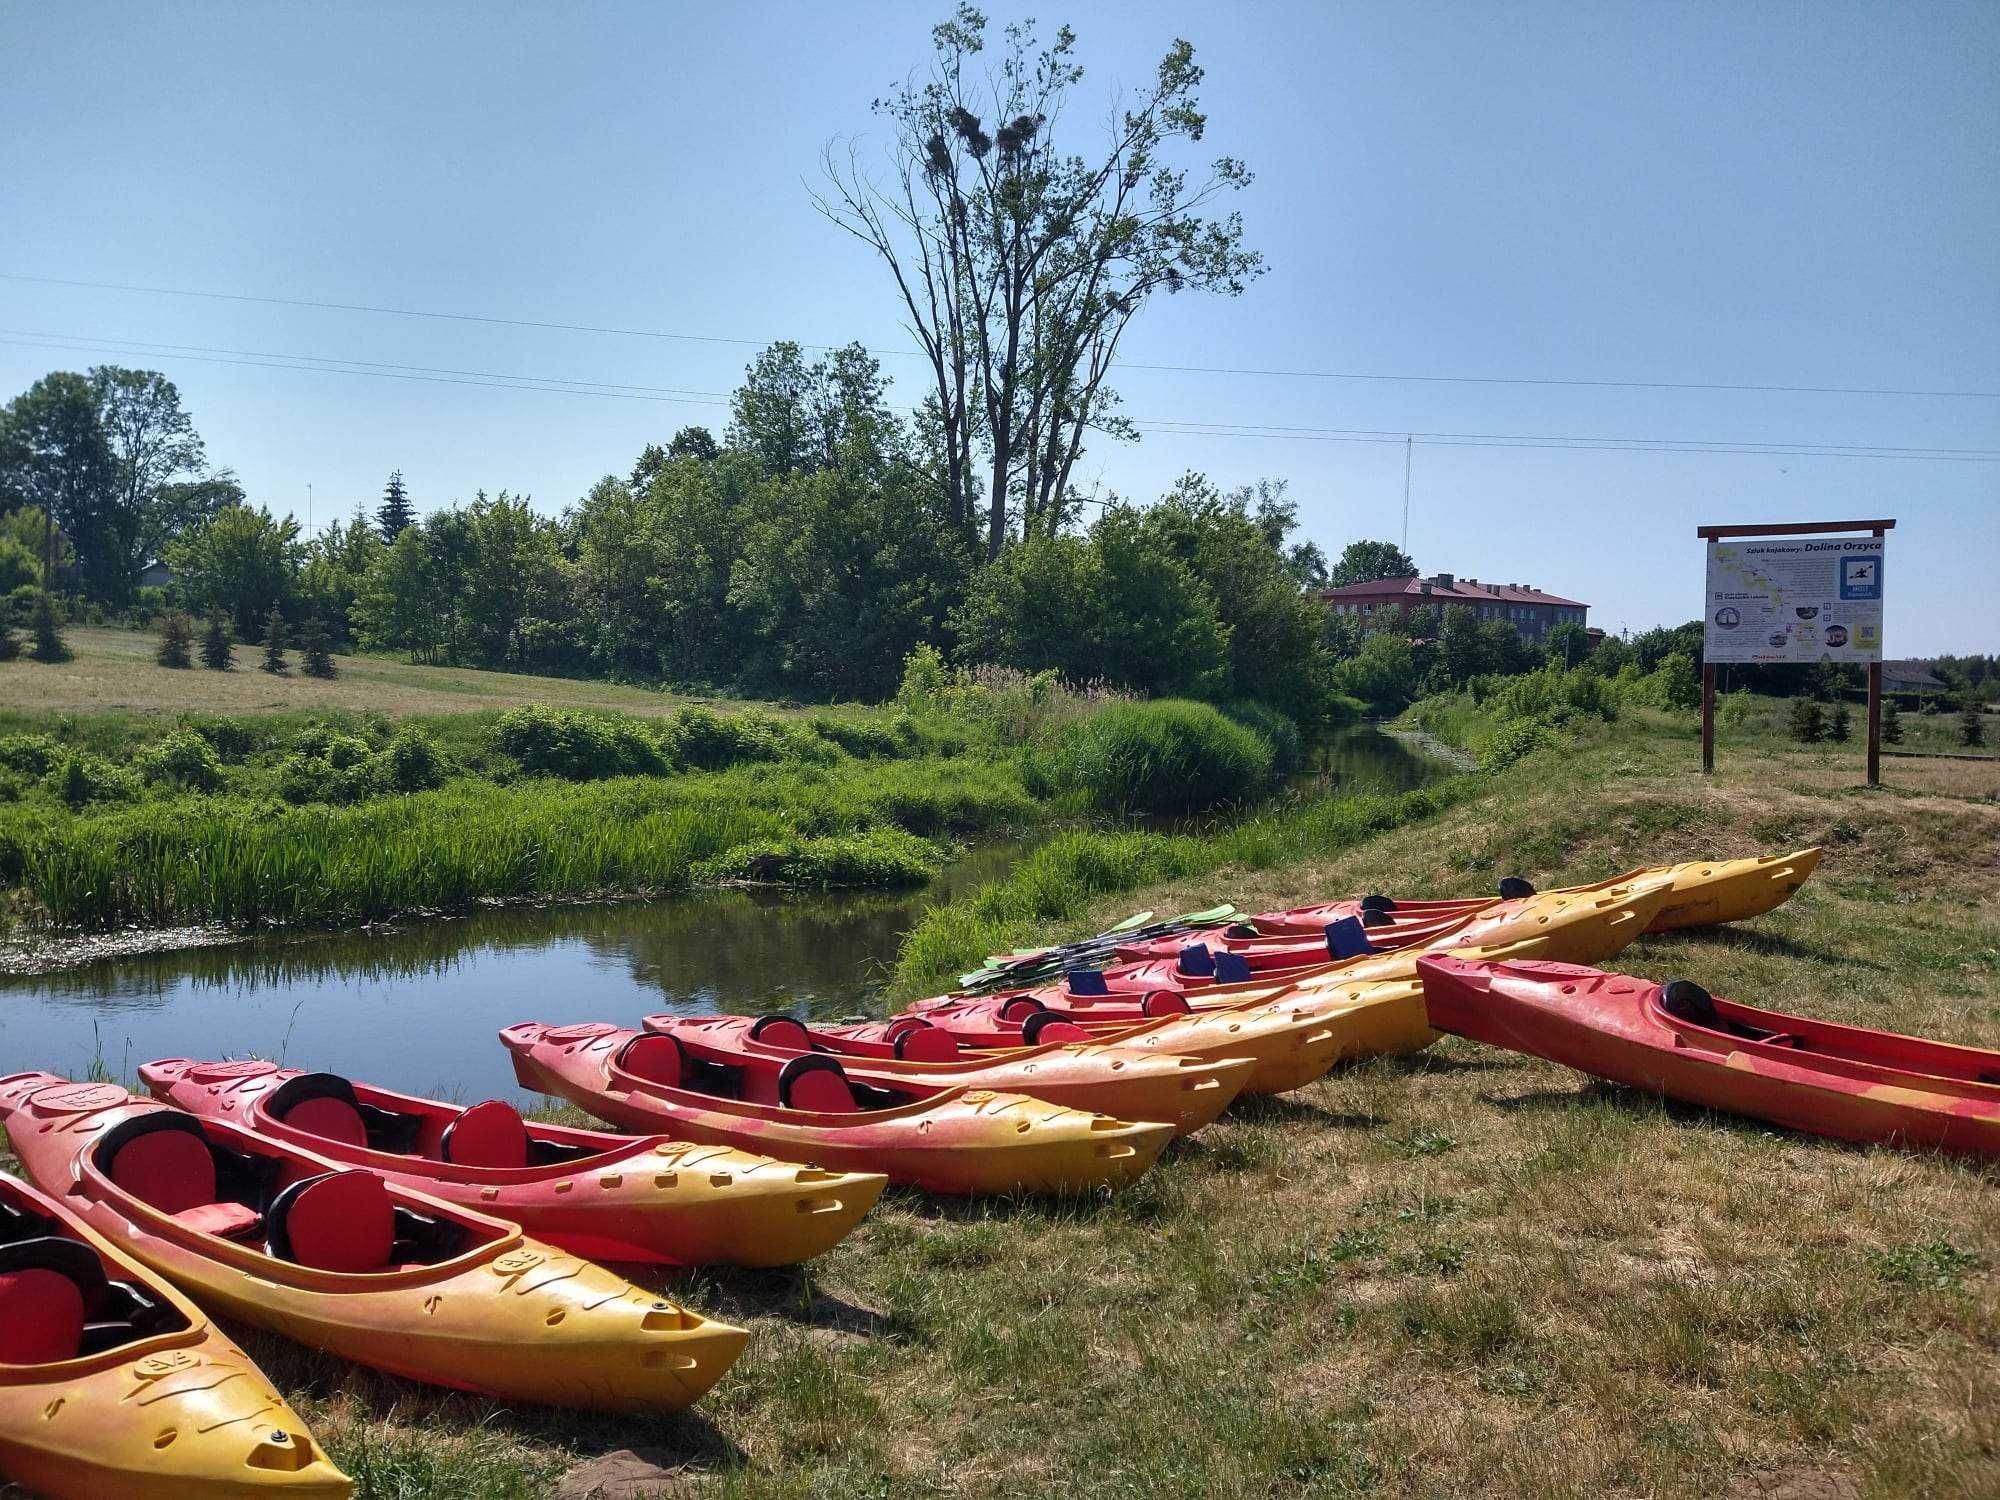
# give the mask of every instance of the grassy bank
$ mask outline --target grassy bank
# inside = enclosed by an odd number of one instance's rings
[[[1172,1151],[1142,1184],[1105,1202],[950,1204],[894,1194],[848,1243],[804,1274],[692,1274],[664,1280],[679,1297],[754,1327],[750,1352],[695,1415],[659,1422],[516,1412],[387,1380],[259,1336],[252,1347],[371,1497],[546,1500],[607,1453],[635,1448],[660,1465],[663,1493],[709,1497],[904,1496],[1480,1496],[1981,1497],[2000,1491],[2000,1222],[1995,1171],[1926,1155],[1843,1147],[1590,1084],[1561,1069],[1448,1039],[1424,1054],[1344,1072],[1294,1096],[1243,1108]],[[1468,784],[1463,800],[1347,838],[1235,849],[1146,840],[1118,848],[1182,851],[1184,863],[1118,865],[1102,891],[1008,918],[1010,935],[1069,936],[1141,906],[1176,911],[1226,897],[1256,908],[1376,887],[1419,893],[1481,891],[1509,872],[1547,883],[1593,878],[1637,863],[1820,843],[1829,853],[1816,879],[1786,908],[1741,928],[1641,940],[1620,963],[1650,977],[1686,973],[1723,992],[1986,1046],[2000,1043],[2000,789],[1987,766],[1895,764],[1887,789],[1866,792],[1848,761],[1792,749],[1724,756],[1711,783],[1674,725],[1630,717]]]

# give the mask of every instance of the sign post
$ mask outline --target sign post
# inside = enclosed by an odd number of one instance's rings
[[[1892,518],[1860,521],[1700,526],[1696,534],[1707,543],[1702,690],[1702,754],[1704,775],[1713,773],[1715,668],[1717,662],[1782,663],[1863,663],[1868,667],[1867,783],[1879,785],[1883,577],[1886,532],[1897,524]]]

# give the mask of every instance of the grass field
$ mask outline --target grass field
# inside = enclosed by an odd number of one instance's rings
[[[104,627],[72,627],[64,631],[74,659],[62,664],[42,664],[24,657],[0,665],[0,706],[24,715],[123,712],[169,715],[190,711],[224,714],[303,713],[338,709],[403,717],[544,703],[561,708],[594,708],[646,715],[666,714],[690,702],[710,701],[614,684],[460,668],[424,666],[375,656],[335,656],[338,675],[330,681],[303,676],[294,651],[292,674],[282,677],[260,671],[261,649],[238,644],[235,669],[226,673],[161,668],[154,660],[156,637],[151,633]]]
[[[806,1272],[671,1277],[674,1295],[755,1328],[750,1352],[695,1415],[655,1422],[515,1411],[374,1376],[260,1336],[251,1345],[371,1497],[575,1497],[604,1454],[640,1449],[671,1496],[1465,1496],[1992,1497],[2000,1487],[2000,1170],[1914,1153],[1849,1148],[1592,1084],[1565,1070],[1447,1039],[1421,1055],[1353,1068],[1285,1099],[1252,1104],[1176,1148],[1145,1181],[1107,1201],[954,1204],[894,1193],[851,1240]],[[1060,929],[1080,932],[1136,908],[1184,909],[1226,896],[1251,909],[1376,888],[1414,893],[1481,892],[1507,872],[1550,884],[1676,858],[1824,845],[1822,870],[1789,906],[1741,928],[1641,940],[1619,965],[1652,978],[1684,973],[1727,995],[2000,1048],[2000,782],[1986,765],[1892,763],[1884,790],[1860,789],[1855,754],[1739,746],[1704,783],[1683,728],[1629,720],[1593,739],[1522,761],[1468,802],[1332,854],[1235,867],[1100,899]]]

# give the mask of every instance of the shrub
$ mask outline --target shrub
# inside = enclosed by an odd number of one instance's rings
[[[1837,743],[1846,743],[1850,737],[1851,729],[1850,712],[1846,703],[1836,703],[1827,717],[1826,730],[1828,740]]]
[[[1617,690],[1599,676],[1580,669],[1565,670],[1547,666],[1541,670],[1499,680],[1484,678],[1475,680],[1473,692],[1491,712],[1504,719],[1534,719],[1558,727],[1582,718],[1596,718],[1610,723],[1617,718]]]
[[[850,885],[887,886],[923,884],[935,875],[943,863],[938,845],[897,828],[879,828],[856,833],[809,837],[790,836],[740,845],[702,864],[696,875],[703,880],[752,880],[764,883],[823,886]]]
[[[274,607],[266,620],[262,670],[275,675],[283,675],[289,670],[285,654],[286,644],[285,622],[279,610]]]
[[[1749,725],[1753,718],[1755,709],[1753,696],[1745,689],[1719,695],[1717,702],[1717,722],[1723,728],[1729,730],[1739,730]]]
[[[227,618],[218,610],[209,614],[201,646],[201,655],[204,668],[225,672],[234,666],[233,649]]]
[[[141,775],[149,782],[169,784],[193,791],[212,792],[222,784],[220,763],[209,741],[196,732],[180,730],[169,734],[141,754],[137,763]]]
[[[163,667],[175,669],[189,669],[192,665],[193,626],[189,616],[179,611],[170,611],[159,618],[159,641],[156,650],[156,661]]]
[[[1978,703],[1965,704],[1958,716],[1958,742],[1961,747],[1972,748],[1983,746],[1985,739],[1982,711]]]
[[[12,621],[4,612],[0,612],[0,662],[11,661],[19,658],[21,646]]]
[[[182,721],[184,727],[207,741],[221,761],[228,763],[239,762],[259,746],[259,733],[246,720],[222,717],[212,718],[185,716]]]
[[[38,778],[45,775],[59,763],[63,755],[62,747],[49,736],[34,734],[0,735],[0,767]]]
[[[325,627],[316,614],[306,620],[301,636],[302,668],[307,675],[322,679],[333,679],[338,673],[332,657],[330,641]]]
[[[36,591],[29,618],[29,625],[34,642],[31,654],[35,660],[46,663],[69,661],[71,654],[61,633],[61,619],[53,594],[45,588]]]
[[[1231,719],[1261,736],[1272,749],[1274,774],[1289,775],[1301,769],[1305,763],[1305,739],[1298,723],[1281,710],[1253,700],[1244,700],[1223,706],[1223,712]]]
[[[1516,719],[1505,724],[1482,746],[1478,759],[1481,770],[1498,770],[1514,763],[1531,753],[1560,743],[1560,736],[1545,723],[1534,719]]]
[[[1170,813],[1195,811],[1248,798],[1265,788],[1272,774],[1273,752],[1266,740],[1208,705],[1180,699],[1114,705],[1059,733],[1029,756],[1029,774],[1049,790],[1081,793],[1092,806],[1107,810]]]
[[[661,775],[669,768],[659,745],[642,725],[630,720],[578,712],[556,710],[537,704],[507,711],[496,723],[496,740],[501,749],[519,761],[524,770],[577,782],[626,775]]]
[[[723,715],[697,707],[686,707],[677,712],[662,730],[662,750],[675,765],[688,768],[717,770],[742,762],[791,759],[824,760],[831,757],[832,748],[813,734],[757,712]]]
[[[73,810],[95,803],[129,800],[135,793],[135,786],[128,775],[101,758],[78,752],[68,754],[47,777],[48,789]]]
[[[915,753],[917,737],[914,722],[906,712],[887,720],[853,718],[822,714],[814,715],[809,721],[809,727],[814,734],[858,758],[899,758]]]
[[[1893,745],[1902,743],[1903,735],[1900,709],[1894,698],[1885,698],[1882,704],[1880,723],[1881,740],[1885,743]]]
[[[433,789],[443,784],[446,772],[445,758],[434,740],[423,731],[413,726],[403,726],[396,731],[378,757],[377,766],[378,781],[386,788],[405,793]]]
[[[1802,743],[1818,743],[1824,738],[1826,729],[1822,707],[1817,700],[1809,697],[1799,697],[1792,700],[1788,714],[1788,730],[1793,739]]]

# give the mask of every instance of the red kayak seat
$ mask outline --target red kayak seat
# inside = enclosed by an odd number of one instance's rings
[[[440,1158],[448,1163],[473,1168],[520,1170],[528,1165],[530,1141],[527,1128],[517,1110],[502,1100],[486,1100],[462,1112],[444,1131],[439,1144]]]
[[[1164,990],[1152,990],[1145,993],[1141,998],[1140,1007],[1142,1014],[1149,1018],[1154,1018],[1191,1013],[1192,1005],[1185,996],[1177,992]]]
[[[672,1088],[681,1088],[687,1061],[685,1049],[678,1038],[666,1034],[642,1033],[632,1038],[617,1055],[616,1066],[645,1081]]]
[[[299,1131],[352,1147],[368,1147],[368,1135],[353,1086],[347,1079],[331,1073],[309,1073],[292,1078],[278,1088],[264,1104],[265,1113]]]
[[[394,1205],[381,1179],[370,1172],[356,1169],[322,1174],[296,1182],[279,1193],[266,1217],[266,1250],[270,1255],[313,1269],[352,1274],[376,1271],[387,1266],[395,1241]]]
[[[811,1035],[803,1024],[789,1015],[770,1014],[759,1017],[749,1028],[749,1039],[774,1047],[802,1051],[812,1050]]]
[[[1056,1012],[1044,1010],[1029,1016],[1022,1026],[1022,1039],[1027,1046],[1067,1044],[1090,1041],[1090,1033],[1083,1027],[1063,1018]]]
[[[115,1185],[196,1232],[224,1237],[238,1236],[260,1224],[260,1215],[245,1203],[219,1199],[217,1170],[213,1152],[197,1121],[177,1111],[159,1110],[137,1116],[116,1129],[99,1148],[99,1159]]]
[[[59,1270],[33,1267],[0,1274],[0,1365],[37,1365],[75,1358],[79,1351],[85,1320],[85,1308],[81,1289]]]
[[[807,1053],[791,1058],[778,1073],[778,1101],[784,1108],[821,1113],[847,1113],[859,1111],[860,1107],[839,1063],[825,1054]]]
[[[904,1030],[893,1039],[892,1048],[894,1058],[915,1062],[954,1062],[961,1056],[958,1044],[948,1031],[927,1025],[922,1027]]]

